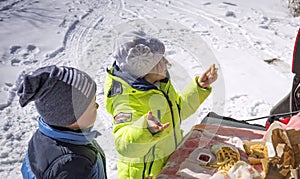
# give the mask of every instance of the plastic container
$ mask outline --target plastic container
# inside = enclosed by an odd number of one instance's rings
[[[211,161],[212,157],[212,156],[206,153],[201,153],[203,152],[199,153],[198,157],[197,158],[197,159],[200,163],[200,165],[206,165]]]

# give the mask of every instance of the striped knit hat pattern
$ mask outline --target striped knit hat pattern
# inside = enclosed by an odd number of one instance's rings
[[[40,68],[30,74],[24,76],[23,82],[20,85],[17,93],[19,96],[19,102],[22,107],[26,106],[29,102],[34,101],[38,112],[46,123],[50,125],[63,127],[68,126],[76,122],[85,111],[94,97],[96,92],[96,84],[89,75],[82,71],[71,67],[58,67],[54,65]]]

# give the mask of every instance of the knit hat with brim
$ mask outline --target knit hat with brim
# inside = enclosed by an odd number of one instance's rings
[[[116,60],[117,64],[123,72],[127,72],[132,75],[136,77],[143,77],[151,71],[159,62],[163,56],[165,51],[165,47],[163,43],[159,40],[155,38],[147,37],[144,32],[138,31],[140,32],[131,32],[129,36],[130,36],[131,40],[120,44],[119,43],[113,55]],[[128,33],[127,36],[128,38]]]
[[[73,124],[85,111],[91,102],[95,95],[96,89],[96,84],[89,75],[77,69],[69,67],[58,67],[53,65],[40,68],[35,71],[31,74],[26,75],[18,90],[19,102],[22,107],[26,106],[29,102],[34,101],[38,112],[46,123],[50,125],[64,127]]]

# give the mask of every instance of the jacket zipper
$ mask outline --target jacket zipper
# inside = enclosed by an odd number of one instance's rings
[[[152,166],[155,158],[154,151],[156,145],[154,145],[147,153],[144,157],[144,168],[142,174],[142,179],[145,179],[145,175],[147,178],[146,173],[147,163],[146,158],[152,150],[152,162],[150,164],[148,171],[148,175],[150,175]]]
[[[150,164],[148,172],[148,176],[150,176],[152,168],[154,161],[155,157],[154,153],[156,145],[154,145],[152,149],[152,160]]]
[[[168,103],[170,109],[172,120],[173,133],[174,137],[175,146],[175,150],[176,150],[178,143],[177,144],[177,139],[175,127],[174,114],[172,107],[173,106],[171,101],[170,100],[168,96],[164,91],[160,90],[158,90],[162,92],[162,93],[166,99]],[[152,167],[154,162],[155,157],[154,153],[156,144],[152,148],[152,156],[153,158],[150,164],[148,171],[148,176],[150,175]],[[144,167],[143,174],[142,178],[144,179],[145,177],[145,175],[144,175],[146,171],[145,172],[146,168],[146,159],[147,153],[144,157]],[[179,115],[180,121],[181,124],[181,119]],[[178,104],[177,107],[179,108]],[[159,114],[160,116],[160,111]]]
[[[168,96],[164,91],[160,90],[158,90],[162,92],[166,99],[168,103],[171,113],[172,121],[173,131],[175,146],[175,151],[176,149],[178,144],[177,141],[175,126],[174,115],[172,107],[172,105],[171,101],[170,101]],[[150,175],[152,167],[154,162],[155,157],[154,153],[156,144],[152,148],[152,156],[153,158],[150,164],[148,171],[148,176]],[[145,159],[147,155],[145,155],[144,158],[144,164],[143,179],[144,179],[145,175],[144,176],[145,172],[146,166],[146,161]]]
[[[181,109],[179,105],[177,104],[176,103],[179,115],[180,123],[181,124],[182,123],[181,114]]]
[[[172,105],[171,101],[170,101],[168,96],[164,91],[160,90],[162,92],[166,99],[169,105],[170,110],[172,119],[173,132],[175,144],[175,150],[176,150],[178,143],[177,144],[177,139],[175,127],[174,115],[172,107]]]

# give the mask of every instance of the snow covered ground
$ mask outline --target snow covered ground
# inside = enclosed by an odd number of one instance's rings
[[[111,119],[105,110],[103,103],[103,84],[105,77],[105,69],[111,65],[112,61],[111,54],[119,34],[131,30],[142,29],[165,42],[167,48],[166,57],[172,62],[171,75],[177,90],[181,90],[185,83],[195,75],[200,74],[212,63],[216,63],[219,69],[220,78],[214,86],[214,92],[192,117],[183,123],[185,131],[198,122],[211,110],[240,120],[268,115],[271,107],[290,91],[292,82],[291,66],[294,41],[300,24],[300,18],[293,18],[289,13],[286,0],[271,0],[267,1],[255,0],[249,1],[227,0],[126,0],[63,0],[44,1],[32,0],[1,0],[0,6],[0,141],[0,178],[21,178],[20,167],[27,148],[27,143],[37,126],[37,114],[32,103],[24,109],[20,107],[15,93],[19,82],[19,76],[39,67],[52,64],[73,66],[85,71],[95,78],[98,85],[97,100],[100,105],[97,122],[95,128],[103,134],[97,139],[107,155],[107,170],[110,178],[117,178],[116,155],[113,144],[112,128]],[[265,121],[259,121],[262,125]]]

